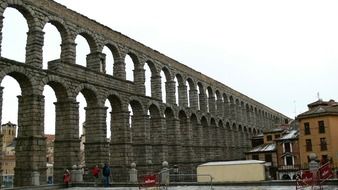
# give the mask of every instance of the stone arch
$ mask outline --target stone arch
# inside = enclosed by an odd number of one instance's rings
[[[210,121],[210,126],[215,127],[217,127],[216,122],[217,121],[213,118],[211,118]]]
[[[248,103],[245,103],[245,114],[246,122],[249,123],[251,122],[250,111],[250,107]]]
[[[107,98],[112,108],[112,113],[117,112],[121,112],[122,110],[122,103],[121,99],[118,94],[111,92],[107,95],[106,96],[106,100]]]
[[[78,28],[80,29],[76,29],[76,31],[72,31],[70,35],[70,39],[65,43],[63,44],[62,48],[64,48],[66,52],[62,51],[62,59],[71,63],[74,63],[90,69],[102,72],[105,69],[102,64],[105,60],[100,59],[96,59],[98,58],[97,54],[99,51],[99,45],[96,40],[93,33],[82,28]]]
[[[224,101],[222,96],[219,90],[216,90],[215,92],[216,96],[215,111],[218,117],[219,116],[223,116],[224,114]]]
[[[195,90],[196,88],[195,82],[189,77],[185,80],[188,82],[188,83],[191,90]]]
[[[8,67],[0,71],[0,83],[6,75],[13,77],[19,84],[20,86],[22,96],[23,95],[27,95],[37,93],[35,94],[40,94],[43,92],[41,91],[37,91],[37,89],[32,87],[34,86],[38,86],[35,81],[33,76],[21,67],[13,66],[9,67]]]
[[[149,143],[149,126],[147,126],[147,123],[148,119],[149,119],[144,111],[142,103],[135,98],[131,98],[129,102],[129,104],[132,110],[132,115],[131,113],[129,119],[129,123],[131,134],[131,139],[133,154],[133,159],[136,163],[137,164],[145,164],[146,160],[146,156],[142,153],[145,151],[143,146],[145,143]]]
[[[203,84],[201,82],[197,82],[197,87],[199,88],[197,88],[199,93],[198,96],[199,101],[198,102],[198,109],[202,111],[205,111],[206,113],[207,109],[207,102],[206,95]]]
[[[13,8],[19,11],[25,18],[27,22],[30,31],[30,29],[31,29],[39,23],[36,17],[35,16],[35,12],[28,6],[22,1],[9,1],[2,4],[1,3],[0,10],[0,16],[3,16],[3,12],[4,13],[6,8],[8,7]]]
[[[240,121],[241,117],[241,108],[240,101],[237,97],[235,100],[236,114],[237,121]]]
[[[222,100],[223,98],[221,95],[220,91],[218,90],[215,91],[215,92],[217,100]]]
[[[227,95],[228,94],[223,93],[223,99],[224,103],[229,103],[229,99]]]
[[[63,44],[69,37],[69,31],[66,24],[64,22],[61,18],[53,16],[47,16],[41,24],[41,28],[43,29],[46,25],[48,23],[49,23],[56,27],[59,32],[61,38]]]
[[[176,132],[177,130],[175,129],[177,124],[176,123],[175,119],[174,112],[170,107],[166,107],[165,111],[166,129],[167,138],[168,146],[168,162],[171,163],[177,163],[178,160],[180,155],[179,154],[180,150],[179,152],[180,147],[178,145],[179,142],[176,142],[180,139],[177,133]]]
[[[133,114],[136,115],[144,115],[145,113],[143,107],[143,106],[140,100],[137,99],[139,98],[131,98],[129,103],[133,111]]]
[[[159,107],[155,104],[151,104],[148,109],[149,113],[149,133],[150,143],[152,143],[152,150],[153,154],[152,159],[153,163],[159,165],[166,157],[163,150],[161,146],[157,146],[163,142],[163,138],[165,138],[165,136],[163,132],[163,119],[161,115]]]
[[[213,90],[209,85],[206,89],[206,102],[207,112],[211,113],[212,114],[214,113],[215,109],[215,98]]]
[[[93,37],[94,35],[90,32],[86,30],[81,28],[77,32],[74,36],[74,40],[75,42],[75,38],[79,35],[85,38],[89,46],[90,52],[91,53],[98,51],[98,43],[97,43],[95,38]]]
[[[236,123],[232,123],[232,127],[230,128],[234,131],[237,131],[238,129]]]
[[[152,77],[157,75],[157,69],[153,61],[149,60],[148,59],[145,63],[147,64],[150,69],[151,73],[151,75]]]
[[[238,132],[242,133],[243,132],[243,128],[241,124],[239,124],[238,127]]]
[[[126,55],[129,55],[133,62],[134,66],[134,68],[137,68],[140,64],[140,60],[137,55],[137,54],[132,51],[128,51],[125,55],[126,58]]]
[[[230,123],[228,120],[225,125],[225,138],[228,152],[229,152],[227,158],[231,158],[232,154],[232,149],[231,149],[233,146],[233,135]]]
[[[222,128],[223,130],[224,128],[223,120],[221,120],[221,118],[218,122],[218,127]]]
[[[230,104],[234,104],[235,103],[234,99],[232,95],[230,95],[229,100]]]
[[[175,118],[173,109],[170,107],[166,107],[165,112],[165,116],[166,118],[170,118],[174,119]]]
[[[186,107],[188,105],[187,100],[187,88],[185,84],[185,82],[181,74],[177,73],[176,72],[175,78],[177,81],[176,85],[175,83],[175,87],[176,101],[177,105],[184,107]]]
[[[212,150],[210,146],[211,146],[211,142],[210,135],[212,135],[210,129],[208,121],[206,117],[204,116],[201,117],[202,132],[203,136],[202,134],[203,143],[202,141],[203,147],[203,155],[202,157],[207,160],[211,160],[212,158]]]
[[[175,77],[177,78],[178,84],[179,85],[184,85],[184,81],[182,75],[178,73],[176,73]]]
[[[161,72],[162,70],[165,75],[166,79],[166,81],[170,81],[172,79],[172,75],[169,69],[165,66],[163,66],[161,70]]]
[[[195,84],[193,80],[189,77],[187,78],[185,84],[186,82],[187,96],[187,106],[193,108],[193,109],[197,109],[198,96]]]
[[[54,130],[55,132],[55,136],[53,152],[54,158],[53,171],[53,177],[57,183],[59,179],[63,174],[63,169],[60,169],[63,167],[74,161],[70,160],[65,161],[62,157],[63,153],[76,149],[76,146],[72,146],[65,141],[65,139],[69,140],[71,139],[78,140],[79,131],[79,127],[78,122],[79,116],[78,103],[71,101],[69,89],[70,89],[65,80],[57,76],[49,75],[41,80],[40,88],[44,89],[47,85],[52,88],[57,100],[54,103],[53,107],[55,110],[54,114],[55,118],[55,126]],[[88,116],[87,121],[89,128],[92,126]],[[47,113],[44,106],[43,111],[44,115],[48,114]],[[47,126],[44,126],[45,130],[48,125],[46,121]],[[44,104],[46,106],[46,100]]]
[[[193,151],[196,156],[193,158],[192,159],[196,161],[201,161],[201,156],[202,154],[200,150],[202,145],[203,140],[202,139],[202,134],[199,126],[199,122],[195,113],[192,113],[190,117],[190,120],[192,135],[191,134],[192,137]]]
[[[130,140],[131,142],[130,136],[127,137],[121,141],[121,138],[113,138],[116,137],[123,136],[123,134],[130,134],[129,127],[128,118],[129,120],[129,112],[123,110],[123,104],[120,95],[113,91],[109,91],[104,97],[107,97],[103,99],[108,99],[109,102],[111,107],[111,119],[110,126],[111,138],[110,140],[111,146],[109,147],[110,151],[110,158],[119,157],[121,152],[117,147],[116,144],[124,143],[128,144],[125,146],[128,146],[129,152],[133,152],[131,150]],[[116,165],[116,163],[111,160],[111,166]]]
[[[124,54],[123,59],[125,67],[123,68],[125,69],[124,71],[126,75],[126,80],[132,81],[137,83],[139,87],[142,85],[144,86],[144,73],[140,73],[140,66],[142,66],[140,60],[136,53],[135,53],[131,50],[127,50],[126,54]],[[131,62],[127,61],[129,60],[129,57]],[[142,69],[144,72],[143,68]],[[144,93],[144,88],[143,91]]]
[[[230,122],[227,121],[226,124],[226,129],[230,131],[231,129]]]
[[[172,104],[174,104],[175,98],[175,83],[172,77],[171,71],[169,70],[167,66],[162,66],[162,68],[160,72],[161,80],[161,88],[162,102]]]
[[[230,102],[229,98],[227,94],[224,93],[222,94],[223,98],[223,103],[224,107],[223,108],[224,116],[227,118],[229,118],[230,112]]]
[[[120,61],[121,57],[121,54],[118,48],[117,47],[117,46],[110,42],[106,42],[103,47],[105,46],[109,49],[113,56],[114,60],[114,62]]]
[[[209,125],[207,118],[205,116],[201,116],[201,123],[202,127],[208,127]]]
[[[149,109],[150,117],[154,117],[158,118],[161,117],[160,109],[159,109],[158,105],[154,104],[151,104],[149,107]]]
[[[61,78],[57,76],[55,76],[49,75],[49,76],[43,79],[42,80],[40,86],[42,92],[45,85],[49,85],[54,91],[57,99],[58,101],[62,99],[63,100],[65,100],[69,97],[69,93],[67,89],[69,89],[69,88],[65,81]]]
[[[185,154],[182,154],[184,163],[185,162],[187,162],[191,161],[192,157],[193,156],[191,151],[189,145],[191,145],[191,130],[190,121],[185,111],[184,110],[180,110],[178,114],[179,122],[180,125],[179,125],[181,136],[181,141],[183,144],[183,153]]]
[[[222,160],[226,159],[228,152],[228,150],[226,150],[226,145],[227,145],[226,141],[227,137],[226,133],[227,133],[224,126],[223,121],[220,119],[219,118],[217,125],[217,152],[216,159],[218,160]]]
[[[207,88],[207,92],[208,92],[210,96],[214,96],[213,90],[212,87],[208,86]]]
[[[161,94],[160,93],[158,89],[161,84],[160,77],[160,76],[157,71],[157,69],[153,61],[149,60],[147,60],[144,65],[145,77],[145,84],[146,96],[157,97]],[[149,72],[151,73],[148,73]]]
[[[87,107],[96,106],[98,105],[98,93],[97,95],[98,90],[93,86],[88,84],[84,84],[82,83],[74,90],[73,95],[72,97],[76,97],[80,92],[82,93],[87,102]]]
[[[220,132],[215,119],[213,118],[214,117],[210,118],[209,137],[210,146],[212,146],[210,151],[211,155],[210,154],[210,159],[215,160],[219,159],[219,157],[220,151],[218,146],[221,139],[221,137],[219,133]]]

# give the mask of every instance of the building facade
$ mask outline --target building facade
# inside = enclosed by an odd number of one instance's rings
[[[271,130],[264,131],[263,134],[260,134],[252,138],[252,144],[258,146],[253,147],[250,151],[246,152],[246,159],[249,160],[259,160],[266,161],[266,165],[268,166],[269,170],[268,174],[269,174],[268,178],[275,179],[277,179],[277,160],[278,158],[276,152],[276,146],[275,139],[276,139],[280,138],[284,130],[284,129],[278,127]],[[258,144],[259,142],[263,142],[263,144]]]
[[[279,138],[275,140],[276,146],[277,166],[278,170],[277,175],[277,179],[285,180],[296,179],[297,174],[300,168],[299,144],[298,139],[299,131],[296,129],[292,129],[294,130],[288,130]]]
[[[266,131],[251,138],[253,147],[250,151],[246,152],[246,160],[259,160],[266,161],[268,167],[269,173],[271,179],[284,180],[289,180],[295,178],[300,167],[300,163],[298,137],[298,129],[291,127],[291,124],[285,124],[277,127],[271,130]]]
[[[13,186],[14,178],[14,171],[16,158],[15,157],[15,150],[16,140],[15,142],[16,132],[17,127],[14,123],[9,122],[8,123],[1,125],[0,133],[1,143],[2,141],[1,150],[1,171],[0,175],[2,179],[2,186],[7,187],[11,187]]]
[[[309,110],[297,116],[297,120],[299,121],[300,130],[299,139],[300,159],[301,167],[308,168],[309,157],[310,153],[315,153],[319,162],[323,164],[329,161],[337,173],[338,161],[338,104],[333,100],[327,101],[319,100],[308,105]]]

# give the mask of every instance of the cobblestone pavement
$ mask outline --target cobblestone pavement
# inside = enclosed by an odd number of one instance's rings
[[[295,189],[295,186],[272,186],[274,187],[268,186],[254,187],[250,187],[244,186],[246,187],[240,186],[229,186],[225,187],[217,186],[216,187],[212,187],[212,190],[290,190]],[[94,190],[98,189],[115,190],[138,190],[138,188],[136,187],[116,187],[112,188],[96,187],[84,187],[80,188],[68,188],[68,190]],[[202,186],[178,186],[176,187],[170,187],[166,190],[207,190],[211,189],[210,187]],[[334,187],[330,186],[325,186],[324,185],[323,190],[338,190],[338,186]],[[309,188],[305,188],[304,190],[311,190],[310,186]],[[314,190],[319,190],[319,188],[315,188]]]

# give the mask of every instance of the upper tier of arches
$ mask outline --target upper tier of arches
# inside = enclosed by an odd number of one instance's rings
[[[219,118],[224,123],[231,120],[242,123],[253,128],[268,128],[268,124],[279,123],[284,123],[287,117],[256,101],[168,57],[134,40],[129,38],[79,14],[72,11],[61,5],[54,2],[45,0],[35,1],[31,0],[23,1],[1,0],[0,15],[3,16],[6,9],[13,8],[20,12],[27,22],[28,27],[25,60],[25,64],[43,72],[51,71],[61,73],[60,68],[72,68],[79,63],[76,62],[76,45],[75,40],[78,36],[82,36],[87,41],[90,51],[86,58],[86,66],[77,65],[76,69],[90,73],[95,76],[99,76],[92,88],[95,93],[95,85],[101,86],[106,85],[111,81],[117,81],[121,84],[126,83],[126,87],[127,91],[135,96],[139,96],[145,98],[149,101],[165,102],[166,107],[176,107],[175,110],[189,110],[193,113],[198,113],[201,115],[208,115],[209,118]],[[50,62],[46,71],[42,69],[42,49],[44,42],[44,34],[43,30],[47,23],[55,26],[60,35],[61,41],[61,48],[60,59],[55,62]],[[113,57],[113,69],[112,76],[106,73],[106,60],[103,51],[104,47],[107,47]],[[133,64],[133,81],[126,81],[126,57],[130,57]],[[147,66],[150,70],[150,88],[151,94],[146,97],[145,74],[145,70]],[[0,74],[1,80],[9,71],[2,70]],[[81,86],[74,90],[75,95],[84,86]],[[260,120],[268,120],[272,122],[256,122],[257,118]],[[38,80],[33,77],[25,76],[30,80]],[[21,87],[24,88],[31,88],[28,84]],[[83,80],[79,77],[79,82],[87,81],[88,79]],[[162,71],[164,74],[165,78],[160,77]],[[0,28],[4,28],[1,21]],[[76,77],[75,71],[72,77]],[[165,94],[165,100],[163,100],[163,94]],[[1,39],[4,37],[1,32]],[[2,20],[6,18],[1,17]],[[23,78],[18,76],[19,79]]]

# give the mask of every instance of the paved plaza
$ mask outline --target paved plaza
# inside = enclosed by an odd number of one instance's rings
[[[211,188],[206,186],[178,186],[174,187],[168,187],[168,190],[210,190],[208,189],[217,190],[289,190],[296,189],[295,186],[262,186],[258,187],[238,186],[226,186],[228,187],[220,186],[216,186]],[[138,187],[116,187],[112,188],[94,187],[89,187],[83,188],[77,187],[75,188],[68,188],[68,190],[94,190],[98,189],[115,190],[138,190]],[[338,185],[334,187],[332,186],[325,186],[324,185],[323,190],[338,190]],[[311,187],[310,187],[303,189],[306,190],[311,190]],[[316,188],[314,189],[318,189],[320,188]]]

